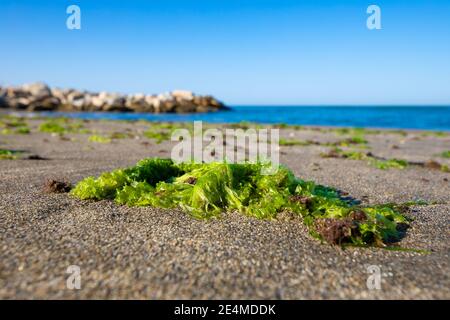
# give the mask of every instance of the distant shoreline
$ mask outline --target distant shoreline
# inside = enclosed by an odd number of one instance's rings
[[[340,106],[318,107],[299,106],[295,107],[267,106],[231,106],[225,113],[221,110],[209,113],[190,113],[186,114],[170,113],[159,113],[161,114],[131,112],[23,112],[19,110],[5,109],[0,109],[3,112],[25,116],[66,117],[84,119],[122,120],[135,121],[139,120],[173,122],[203,121],[210,123],[239,123],[244,122],[264,124],[282,124],[298,126],[353,127],[380,129],[399,129],[422,130],[450,131],[450,107],[413,107],[409,108],[403,107],[346,107]]]

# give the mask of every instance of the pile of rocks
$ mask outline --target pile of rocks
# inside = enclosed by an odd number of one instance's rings
[[[181,113],[204,112],[223,110],[229,110],[224,104],[211,96],[202,96],[196,95],[189,91],[179,90],[157,95],[149,95],[141,94],[123,95],[114,93],[102,92],[96,93],[71,89],[65,89],[49,88],[45,83],[35,83],[14,87],[0,88],[0,108],[10,108],[19,110],[36,111],[107,111],[130,112],[157,113]]]

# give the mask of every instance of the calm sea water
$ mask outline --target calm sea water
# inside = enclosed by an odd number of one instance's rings
[[[263,123],[281,123],[303,125],[340,126],[384,128],[415,129],[442,130],[450,131],[450,107],[322,107],[289,107],[267,106],[242,107],[236,106],[230,111],[212,113],[192,114],[150,114],[128,113],[95,113],[91,112],[77,113],[47,112],[43,114],[53,116],[64,116],[88,119],[133,120],[143,119],[153,121],[190,121],[199,120],[216,123],[235,123],[243,121]]]

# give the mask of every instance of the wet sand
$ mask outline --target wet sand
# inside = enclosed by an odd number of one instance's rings
[[[281,163],[286,164],[299,177],[337,188],[368,204],[425,200],[428,205],[412,206],[407,215],[414,219],[404,238],[396,245],[406,248],[426,250],[428,254],[410,251],[393,251],[377,248],[339,248],[323,244],[310,237],[301,220],[283,214],[276,220],[259,220],[233,213],[224,214],[220,219],[197,220],[180,211],[149,208],[132,208],[117,205],[111,201],[82,201],[65,194],[49,194],[42,191],[46,178],[65,179],[74,183],[89,175],[98,175],[102,172],[133,165],[142,158],[155,156],[170,157],[171,142],[157,143],[141,135],[150,125],[141,121],[137,123],[93,121],[86,123],[86,127],[104,134],[115,132],[129,132],[131,137],[104,143],[88,142],[88,134],[66,134],[65,138],[36,131],[39,120],[30,120],[31,135],[0,135],[0,149],[23,150],[22,158],[34,153],[48,160],[0,160],[0,298],[41,299],[103,298],[174,299],[361,299],[450,299],[450,243],[449,239],[450,197],[450,173],[417,166],[410,166],[403,170],[382,170],[369,166],[367,161],[319,157],[320,153],[328,151],[330,147],[319,145],[281,147]],[[405,159],[412,162],[423,162],[431,159],[450,166],[450,160],[438,156],[443,150],[450,150],[450,136],[425,136],[420,132],[409,131],[404,135],[384,132],[374,135],[366,135],[370,152],[380,157]],[[283,129],[281,135],[285,138],[333,142],[344,138],[335,133],[306,129],[299,130]],[[81,290],[71,290],[66,287],[67,267],[77,264],[81,270]],[[369,265],[378,265],[382,272],[381,290],[369,290],[366,284]]]

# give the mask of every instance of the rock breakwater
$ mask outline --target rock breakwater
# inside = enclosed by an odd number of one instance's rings
[[[210,95],[197,95],[190,91],[180,90],[176,90],[166,93],[154,95],[150,95],[141,93],[125,95],[116,93],[102,92],[91,92],[72,89],[67,89],[51,88],[44,83],[38,82],[15,87],[0,87],[0,108],[9,108],[17,110],[30,111],[62,111],[77,112],[75,111],[109,112],[113,111],[120,112],[165,113],[185,113],[208,112],[230,109],[221,102]]]

